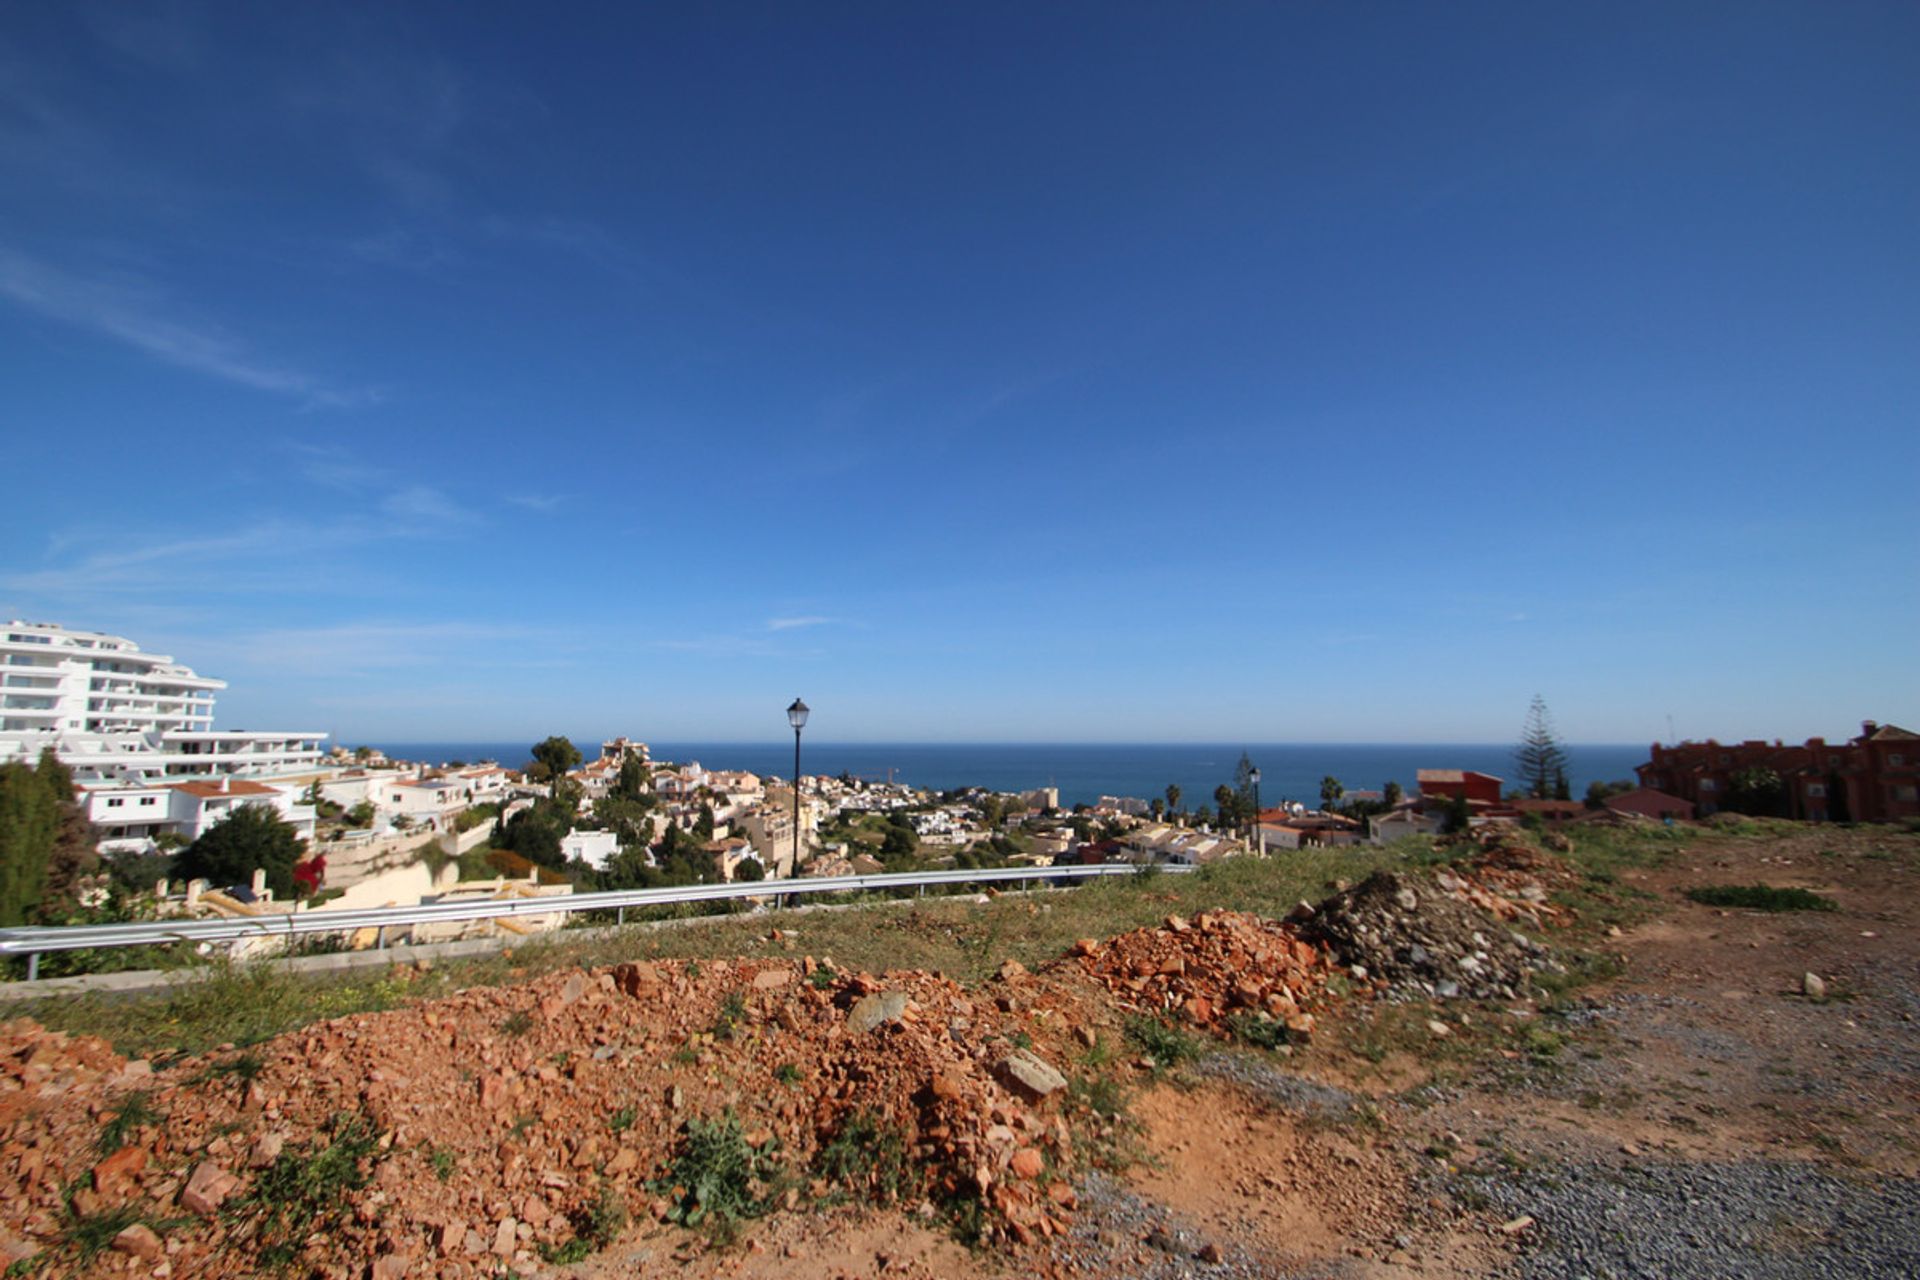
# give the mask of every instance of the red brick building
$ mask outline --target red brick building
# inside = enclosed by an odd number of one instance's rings
[[[1464,796],[1470,805],[1498,807],[1502,804],[1502,779],[1474,771],[1454,769],[1418,769],[1417,786],[1424,807],[1431,807],[1433,802],[1450,800]]]
[[[1689,801],[1703,817],[1724,808],[1739,773],[1752,768],[1770,769],[1780,777],[1785,789],[1784,816],[1811,821],[1887,822],[1920,817],[1920,734],[1867,720],[1860,735],[1845,744],[1831,744],[1817,737],[1797,746],[1759,741],[1725,744],[1715,741],[1651,747],[1651,760],[1635,769],[1641,785]]]

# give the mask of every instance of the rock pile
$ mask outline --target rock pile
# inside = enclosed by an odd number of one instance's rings
[[[1436,872],[1437,883],[1444,889],[1499,920],[1511,923],[1524,921],[1536,928],[1567,925],[1574,918],[1571,910],[1550,900],[1551,891],[1573,884],[1578,877],[1565,863],[1528,845],[1501,838],[1497,830],[1478,852]]]
[[[98,1042],[69,1040],[24,1022],[1,1029],[0,1242],[15,1257],[46,1251],[62,1273],[79,1271],[67,1239],[72,1218],[124,1213],[150,1225],[95,1260],[99,1269],[128,1253],[158,1261],[165,1274],[216,1277],[255,1275],[274,1250],[306,1269],[359,1276],[372,1260],[384,1276],[486,1276],[508,1266],[524,1273],[567,1246],[608,1196],[634,1218],[666,1218],[691,1189],[672,1184],[693,1127],[729,1126],[762,1175],[735,1190],[749,1205],[790,1208],[852,1190],[865,1200],[976,1206],[986,1238],[1027,1242],[1061,1231],[1074,1194],[1056,1171],[1073,1167],[1072,1135],[1062,1113],[1065,1019],[1035,1017],[1033,1000],[972,998],[956,982],[928,973],[841,974],[807,963],[639,963],[549,976],[517,988],[477,989],[402,1010],[320,1023],[240,1054],[230,1051],[158,1072],[120,1060]],[[315,1165],[330,1153],[337,1183],[322,1202],[267,1203],[278,1170]]]
[[[1298,1037],[1312,1034],[1312,1010],[1322,1002],[1331,964],[1325,952],[1303,939],[1293,927],[1246,913],[1212,910],[1188,920],[1170,915],[1160,927],[1135,930],[1103,942],[1083,938],[1073,948],[1080,965],[1124,1007],[1140,1011],[1173,1014],[1199,1027],[1220,1031],[1234,1015],[1264,1016],[1281,1022]]]
[[[1530,974],[1553,964],[1543,947],[1497,924],[1440,885],[1439,880],[1406,872],[1380,871],[1356,887],[1328,898],[1300,925],[1303,936],[1324,946],[1356,976],[1407,994],[1438,997],[1513,998],[1528,983]]]

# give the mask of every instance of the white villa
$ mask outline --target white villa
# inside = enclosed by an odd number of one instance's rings
[[[12,621],[0,633],[0,760],[35,759],[50,746],[82,785],[148,785],[221,776],[256,779],[313,773],[319,765],[325,733],[213,730],[214,696],[227,682],[199,675],[165,655],[143,653],[131,640],[94,632],[72,631],[58,625]]]

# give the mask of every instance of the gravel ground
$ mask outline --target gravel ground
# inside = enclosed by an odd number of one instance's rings
[[[1239,1085],[1269,1105],[1315,1119],[1344,1119],[1353,1111],[1357,1099],[1345,1090],[1307,1080],[1280,1067],[1244,1054],[1218,1053],[1208,1055],[1191,1067],[1193,1074],[1207,1079]]]
[[[1196,1232],[1166,1208],[1142,1197],[1115,1179],[1096,1171],[1077,1186],[1081,1204],[1068,1235],[1054,1245],[1054,1256],[1086,1276],[1113,1277],[1123,1280],[1340,1280],[1352,1272],[1339,1262],[1309,1270],[1286,1269],[1245,1249],[1237,1242]],[[1200,1252],[1210,1244],[1219,1250],[1219,1262],[1204,1261]]]
[[[1519,1280],[1719,1280],[1794,1280],[1830,1277],[1851,1280],[1909,1280],[1920,1275],[1920,1179],[1885,1179],[1870,1185],[1849,1180],[1810,1164],[1757,1162],[1705,1164],[1654,1162],[1624,1168],[1596,1163],[1557,1165],[1545,1177],[1496,1178],[1482,1187],[1503,1212],[1534,1217],[1521,1258],[1499,1275]]]

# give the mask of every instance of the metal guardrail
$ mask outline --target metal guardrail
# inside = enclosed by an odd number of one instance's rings
[[[1021,867],[783,879],[509,899],[477,899],[393,907],[275,913],[237,918],[157,921],[75,926],[31,926],[0,929],[0,955],[27,955],[29,981],[38,978],[38,956],[45,952],[186,942],[216,942],[379,929],[379,944],[385,946],[387,930],[404,926],[613,910],[623,919],[626,909],[694,902],[1031,881],[1072,882],[1139,874],[1140,867],[1131,863],[1060,867]],[[1171,864],[1157,869],[1178,873],[1192,869]]]

